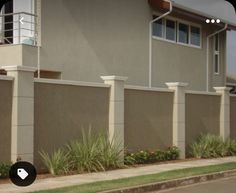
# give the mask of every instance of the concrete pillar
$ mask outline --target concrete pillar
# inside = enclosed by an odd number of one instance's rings
[[[111,86],[110,90],[109,111],[109,140],[113,142],[120,144],[120,148],[124,149],[124,86],[125,82],[127,79],[127,77],[111,76],[102,76],[101,78],[103,79],[105,84],[107,84]],[[124,153],[122,153],[122,160],[124,156]]]
[[[11,161],[14,163],[19,160],[26,161],[33,163],[34,145],[34,73],[36,70],[35,68],[22,66],[7,66],[1,67],[7,71],[7,75],[14,77],[13,90],[12,114],[11,140]]]
[[[220,117],[220,136],[225,140],[229,138],[230,136],[230,91],[231,89],[227,87],[216,87],[213,89],[215,89],[217,93],[221,94],[221,100]]]
[[[189,85],[186,83],[166,83],[169,89],[174,91],[174,95],[173,114],[173,145],[179,148],[181,152],[180,154],[180,158],[183,159],[185,159],[186,154],[185,153],[185,87]]]

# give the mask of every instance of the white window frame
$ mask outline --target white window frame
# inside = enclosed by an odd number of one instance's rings
[[[220,62],[221,64],[220,59],[220,36],[221,35],[217,34],[214,36],[214,40],[213,47],[214,45],[213,50],[213,66],[214,74],[216,75],[220,75],[220,65],[221,67]],[[216,60],[215,56],[218,56],[218,64],[217,62],[218,68],[217,66],[218,72],[216,72],[216,67],[215,69],[216,65]],[[214,49],[216,48],[216,36],[218,36],[218,50]]]
[[[168,16],[164,18],[162,18],[164,22],[162,23],[164,24],[163,37],[160,37],[153,35],[153,39],[158,40],[165,41],[171,43],[178,44],[184,46],[190,47],[193,48],[202,49],[202,43],[203,39],[202,34],[202,25],[187,21],[180,19],[175,18],[175,17]],[[175,41],[170,40],[166,39],[166,19],[168,20],[175,21],[175,26],[176,32]],[[188,36],[188,44],[183,43],[179,42],[179,23],[181,23],[189,26]],[[191,44],[191,26],[196,27],[200,29],[200,46],[195,45]],[[160,13],[156,12],[154,12],[153,15],[160,15]]]

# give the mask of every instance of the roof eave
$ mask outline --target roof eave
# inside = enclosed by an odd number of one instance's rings
[[[205,20],[209,18],[212,18],[213,16],[207,14],[190,8],[187,8],[174,2],[173,1],[173,5],[174,9],[179,9],[183,11],[187,12],[196,16],[200,18],[204,18],[201,20]],[[221,23],[226,24],[228,24],[228,28],[229,30],[233,30],[236,31],[236,25],[231,23],[231,22],[221,19]]]
[[[190,8],[187,8],[181,5],[174,2],[172,2],[173,4],[173,12],[174,12],[178,13],[183,14],[191,18],[193,18],[200,21],[205,22],[207,18],[212,18],[213,16],[207,14]],[[149,3],[152,7],[161,11],[165,11],[169,9],[170,5],[169,2],[162,0],[148,0]],[[221,19],[221,23],[219,24],[214,24],[222,27],[226,24],[228,24],[228,30],[232,30],[236,31],[236,25],[229,22]]]

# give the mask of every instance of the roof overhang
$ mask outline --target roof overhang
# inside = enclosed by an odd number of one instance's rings
[[[187,8],[186,8],[183,6],[175,3],[175,2],[171,2],[173,3],[173,13],[176,13],[187,17],[196,20],[200,20],[198,21],[204,22],[209,18],[214,18],[214,16],[209,15],[206,13],[201,12],[193,9]],[[170,9],[170,4],[168,1],[162,0],[148,0],[149,3],[151,7],[155,10],[161,11],[165,11]],[[224,24],[228,24],[228,30],[235,30],[236,32],[236,25],[222,19],[220,20],[223,21],[219,24],[214,24],[216,25],[220,27],[222,27],[226,25]]]

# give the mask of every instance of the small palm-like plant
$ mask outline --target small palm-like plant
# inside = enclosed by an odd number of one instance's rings
[[[124,151],[119,143],[115,142],[114,138],[110,141],[106,135],[100,135],[98,139],[99,139],[99,146],[100,154],[99,158],[101,163],[105,169],[119,168],[123,166],[123,161],[121,156],[123,151]]]
[[[90,128],[88,132],[82,131],[82,138],[79,140],[71,142],[66,145],[65,149],[59,149],[50,155],[44,152],[40,152],[44,165],[48,168],[49,172],[54,175],[58,175],[67,173],[69,171],[75,171],[75,170],[79,173],[104,171],[110,169],[118,168],[123,166],[123,157],[122,157],[123,150],[117,141],[114,140],[110,141],[107,135],[99,134],[93,135]]]
[[[55,175],[60,175],[68,173],[70,169],[71,165],[71,164],[69,160],[69,154],[67,153],[62,149],[59,149],[55,151],[50,155],[44,151],[40,152],[40,156],[42,157],[42,160],[44,164],[48,170],[50,174]]]
[[[72,142],[67,145],[67,148],[70,155],[70,160],[72,161],[74,169],[76,169],[79,173],[84,172],[103,171],[105,170],[101,163],[99,159],[99,139],[91,133],[91,129],[90,128],[87,134],[86,134],[83,129],[82,134],[82,138],[81,140]]]
[[[197,142],[196,142],[191,145],[191,153],[194,157],[199,158],[211,158],[222,157],[236,154],[236,141],[234,140],[229,139],[225,141],[224,141],[222,137],[209,134],[205,135],[201,135]]]

